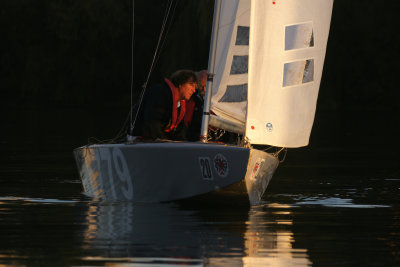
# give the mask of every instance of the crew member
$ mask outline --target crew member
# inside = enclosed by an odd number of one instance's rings
[[[164,139],[173,140],[186,140],[186,127],[183,122],[186,110],[186,101],[190,99],[197,87],[197,78],[195,73],[190,70],[179,70],[171,75],[170,79],[165,79],[162,83],[149,87],[146,91],[141,104],[136,104],[133,113],[134,122],[132,127],[130,127],[130,135],[136,136],[146,140]],[[136,117],[137,110],[140,105],[139,111]]]

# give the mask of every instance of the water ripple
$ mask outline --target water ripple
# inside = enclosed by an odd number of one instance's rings
[[[365,204],[354,204],[352,199],[345,198],[341,198],[333,197],[324,198],[308,197],[310,198],[305,198],[298,202],[296,202],[296,205],[319,205],[327,207],[331,207],[352,208],[387,208],[392,207],[387,205]]]

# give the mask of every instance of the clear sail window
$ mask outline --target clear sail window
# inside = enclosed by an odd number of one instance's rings
[[[230,74],[243,74],[248,73],[248,55],[243,55],[245,56],[233,56],[233,57]]]
[[[249,45],[249,27],[243,26],[238,26],[237,29],[237,33],[235,45]]]
[[[299,24],[287,26],[285,28],[285,50],[290,50],[306,48],[313,47],[314,45],[313,26],[311,22],[307,23]]]
[[[306,83],[311,82],[314,80],[314,59],[306,59],[308,60],[304,60],[286,63],[284,64],[283,83],[283,87],[298,85]]]
[[[218,102],[239,102],[246,101],[247,99],[247,89],[248,85],[246,84],[242,84],[240,85],[228,85],[224,95],[222,97]]]

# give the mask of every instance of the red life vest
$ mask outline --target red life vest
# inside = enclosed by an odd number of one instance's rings
[[[172,100],[173,98],[172,105],[172,120],[170,126],[166,129],[163,130],[166,132],[170,132],[176,129],[177,127],[184,117],[186,110],[186,101],[184,100],[180,100],[180,108],[179,117],[178,114],[178,104],[179,94],[178,90],[171,81],[165,78],[164,80],[167,84],[171,90],[172,94]]]
[[[193,115],[196,103],[191,99],[186,102],[186,112],[184,120],[186,127],[189,127],[193,118]]]

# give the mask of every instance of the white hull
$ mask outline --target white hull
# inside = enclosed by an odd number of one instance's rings
[[[114,144],[91,145],[78,148],[73,151],[85,192],[89,196],[105,200],[125,200],[137,202],[162,202],[182,199],[197,196],[225,188],[234,184],[241,183],[247,185],[243,193],[248,194],[250,204],[255,205],[259,202],[279,162],[277,158],[265,152],[253,149],[209,143],[160,142],[156,143]]]

